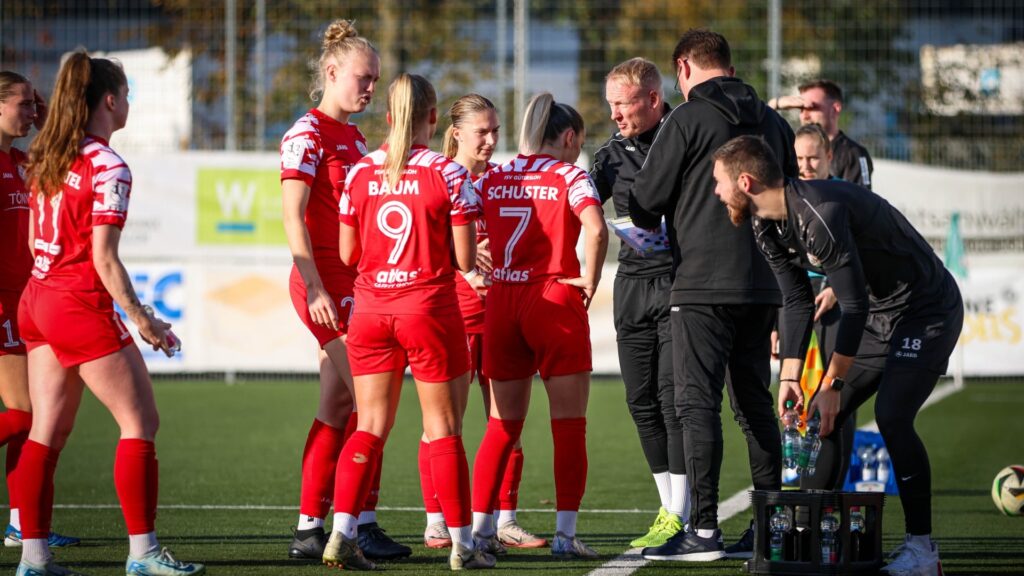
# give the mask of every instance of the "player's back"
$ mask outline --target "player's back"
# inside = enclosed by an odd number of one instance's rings
[[[546,155],[519,155],[508,163],[489,172],[478,185],[488,232],[493,262],[492,281],[514,283],[538,282],[550,277],[575,277],[580,275],[580,266],[574,250],[582,228],[578,216],[583,209],[590,205],[600,206],[600,201],[594,185],[584,170]]]
[[[362,249],[358,267],[359,275],[355,283],[357,311],[394,314],[415,313],[457,306],[454,288],[454,270],[451,251],[451,225],[471,224],[477,215],[477,200],[465,168],[425,147],[417,146],[412,149],[402,178],[392,191],[383,167],[386,150],[382,149],[369,154],[352,168],[341,203],[341,222],[357,228]]]
[[[76,290],[106,291],[93,265],[92,237],[94,226],[111,225],[124,228],[133,178],[126,163],[104,140],[87,135],[80,146],[80,151],[67,174],[61,191],[48,199],[36,191],[32,197],[32,224],[34,228],[34,243],[35,259],[32,275],[38,281],[54,289],[71,291]]]

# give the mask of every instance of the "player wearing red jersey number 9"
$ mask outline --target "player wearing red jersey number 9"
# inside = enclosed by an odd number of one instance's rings
[[[461,435],[463,401],[458,397],[468,378],[469,362],[465,333],[455,293],[453,260],[463,272],[473,268],[476,248],[474,222],[479,212],[469,173],[463,167],[426,147],[437,126],[436,92],[422,76],[402,74],[390,85],[388,100],[389,134],[385,146],[361,159],[349,173],[340,206],[340,251],[343,262],[359,267],[354,291],[358,306],[354,314],[347,343],[360,416],[357,430],[347,441],[339,459],[333,531],[324,555],[325,562],[360,568],[368,567],[353,539],[357,506],[368,490],[374,465],[382,456],[384,441],[393,426],[406,364],[411,368],[421,406],[424,431],[429,441],[430,465],[444,518],[451,531],[453,549],[450,558],[451,569],[494,567],[494,557],[475,550],[470,531],[468,467]]]
[[[154,440],[160,422],[145,362],[113,306],[115,300],[137,327],[142,338],[155,349],[168,347],[166,334],[171,325],[144,312],[118,254],[120,235],[126,219],[132,179],[128,166],[107,144],[111,134],[125,125],[129,110],[127,78],[118,64],[77,51],[68,57],[59,71],[52,99],[52,114],[31,146],[27,167],[35,264],[19,305],[19,323],[28,351],[29,392],[35,415],[17,467],[23,543],[19,574],[64,574],[69,572],[53,563],[47,542],[53,507],[53,479],[58,457],[70,433],[85,385],[109,409],[121,431],[114,464],[114,481],[130,538],[126,574],[204,574],[203,565],[180,562],[157,542],[155,527],[158,479]]]
[[[284,227],[294,262],[289,282],[291,298],[296,312],[319,343],[320,398],[316,416],[309,431],[303,455],[299,522],[288,552],[290,558],[321,560],[326,539],[323,522],[331,506],[337,461],[344,440],[355,428],[357,418],[351,389],[351,377],[344,341],[355,302],[352,289],[356,270],[343,264],[338,253],[338,203],[348,169],[367,152],[364,138],[349,116],[364,111],[373,97],[380,72],[379,57],[371,42],[360,36],[350,21],[336,19],[324,32],[321,54],[316,64],[311,97],[320,103],[296,121],[281,140],[281,173]],[[361,514],[359,533],[369,558],[395,558],[411,555],[411,548],[393,542],[377,525],[375,512],[380,473]]]
[[[587,173],[572,164],[579,156],[585,135],[583,120],[573,108],[556,102],[549,93],[534,96],[527,109],[520,138],[520,155],[489,173],[478,183],[493,256],[492,286],[488,293],[484,342],[484,372],[491,378],[490,420],[475,462],[473,508],[475,536],[488,541],[495,533],[490,510],[509,455],[520,436],[529,404],[532,376],[539,371],[549,398],[554,445],[557,527],[551,553],[561,558],[594,558],[597,554],[576,537],[576,516],[586,483],[586,412],[592,363],[586,309],[598,285],[609,239],[598,194]],[[575,247],[581,228],[585,229],[586,274],[581,275]]]

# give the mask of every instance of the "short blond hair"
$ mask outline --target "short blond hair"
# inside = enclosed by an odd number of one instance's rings
[[[606,80],[614,80],[628,86],[635,86],[657,91],[661,94],[662,86],[662,78],[660,72],[654,63],[641,57],[635,57],[617,65],[606,75]]]

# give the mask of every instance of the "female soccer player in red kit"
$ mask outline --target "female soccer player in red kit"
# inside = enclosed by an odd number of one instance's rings
[[[52,112],[31,147],[27,166],[35,263],[19,305],[19,325],[28,350],[29,392],[34,413],[31,429],[18,464],[18,495],[21,511],[23,550],[17,574],[46,575],[71,573],[54,563],[47,544],[53,505],[53,479],[58,457],[72,428],[85,384],[108,409],[121,429],[114,464],[114,480],[129,536],[128,575],[190,575],[206,573],[203,565],[178,562],[166,548],[161,550],[154,530],[157,501],[158,470],[154,441],[159,422],[152,385],[142,356],[113,306],[115,300],[137,327],[142,338],[156,349],[170,347],[167,332],[170,325],[144,311],[118,255],[118,243],[126,218],[133,177],[125,163],[107,144],[112,133],[125,125],[129,111],[127,78],[118,64],[77,51],[68,57],[58,74],[52,98]]]
[[[347,342],[360,415],[357,430],[344,445],[338,465],[334,526],[324,554],[325,564],[365,570],[373,567],[362,555],[355,541],[355,513],[366,492],[394,420],[406,365],[410,366],[420,400],[424,430],[429,442],[430,464],[441,507],[454,543],[450,559],[451,569],[494,567],[494,558],[474,549],[470,528],[468,467],[462,441],[460,390],[465,390],[469,364],[465,332],[455,296],[453,258],[462,272],[473,269],[476,251],[474,222],[478,214],[477,200],[467,169],[426,148],[437,124],[436,92],[422,76],[402,74],[389,87],[387,118],[391,128],[385,145],[358,162],[349,173],[340,207],[341,228],[340,247],[342,260],[351,265],[359,264],[354,294],[358,303]]]
[[[583,120],[574,108],[555,102],[551,94],[543,93],[529,101],[520,137],[520,155],[488,173],[478,184],[489,236],[493,263],[485,323],[484,372],[491,380],[490,420],[475,461],[473,481],[474,538],[484,543],[494,540],[491,510],[509,454],[520,437],[528,408],[533,374],[539,371],[549,398],[554,449],[557,525],[551,553],[558,557],[594,558],[598,555],[576,537],[576,516],[585,488],[587,468],[586,445],[586,412],[592,363],[587,308],[598,284],[609,239],[598,194],[586,171],[572,165],[579,156],[585,135]],[[586,275],[581,276],[575,248],[581,227],[585,230]]]
[[[10,522],[5,531],[4,546],[16,547],[21,545],[20,511],[16,499],[16,464],[31,425],[31,410],[28,390],[26,348],[19,335],[17,310],[22,291],[30,276],[32,257],[29,245],[29,196],[24,186],[23,173],[28,156],[12,145],[15,139],[27,136],[32,126],[41,129],[46,117],[46,105],[27,78],[11,71],[0,71],[0,396],[7,411],[0,413],[0,445],[7,445],[6,474],[10,503]],[[78,545],[79,539],[50,532],[48,539],[51,548]]]
[[[444,135],[443,154],[469,170],[475,182],[489,170],[497,166],[490,161],[499,137],[499,120],[493,102],[478,94],[467,94],[454,102],[448,112],[452,122]],[[484,293],[491,269],[489,242],[484,221],[477,219],[477,267],[456,281],[456,288],[469,342],[471,369],[470,378],[478,378],[484,398],[485,412],[489,412],[490,397],[489,380],[482,372],[482,362],[484,319]],[[497,516],[497,542],[491,541],[490,553],[505,553],[504,547],[535,548],[546,546],[547,541],[532,534],[519,525],[516,517],[519,485],[521,480],[524,460],[521,443],[517,443],[510,455],[494,511]],[[428,446],[424,437],[420,445],[419,462],[421,484],[427,516],[427,525],[424,535],[424,542],[427,547],[440,548],[452,545],[436,496],[430,472]],[[462,396],[463,402],[468,401],[469,386]]]
[[[354,431],[356,423],[350,373],[344,339],[355,303],[352,290],[356,271],[341,262],[338,252],[338,203],[348,170],[368,151],[362,133],[349,121],[352,114],[363,112],[370,102],[381,72],[377,50],[346,20],[335,20],[325,31],[311,96],[321,99],[319,105],[302,116],[283,137],[281,145],[281,172],[284,224],[294,263],[290,279],[290,293],[296,312],[320,345],[320,399],[316,416],[309,432],[303,454],[299,522],[288,553],[291,558],[321,560],[326,539],[323,523],[331,506],[337,460],[346,436]],[[360,520],[359,539],[367,555],[373,558],[395,558],[411,555],[411,549],[390,539],[376,524],[375,509],[379,483],[379,471]]]

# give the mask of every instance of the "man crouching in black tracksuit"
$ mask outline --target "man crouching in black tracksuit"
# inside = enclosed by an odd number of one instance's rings
[[[803,403],[798,380],[811,328],[814,305],[811,287],[805,269],[825,274],[839,301],[841,313],[834,353],[808,412],[820,412],[822,447],[815,474],[834,475],[840,470],[841,434],[832,432],[876,392],[875,413],[878,426],[890,454],[905,515],[907,539],[883,571],[891,575],[941,575],[937,546],[931,540],[931,478],[927,452],[914,427],[914,419],[945,370],[962,328],[964,312],[958,285],[931,248],[901,213],[878,195],[843,181],[802,181],[783,178],[772,149],[759,137],[746,136],[730,141],[715,153],[716,194],[727,207],[732,221],[745,229],[750,216],[759,248],[772,267],[784,295],[781,383],[778,405],[780,415],[786,400]]]
[[[670,215],[669,231],[673,254],[674,280],[670,296],[676,406],[683,425],[687,479],[691,486],[691,531],[681,531],[662,546],[644,549],[644,558],[655,560],[709,561],[727,556],[718,527],[718,492],[723,450],[720,409],[726,385],[735,417],[746,438],[754,488],[775,491],[781,486],[781,439],[770,389],[770,335],[781,298],[773,274],[756,247],[750,227],[731,227],[724,207],[714,198],[711,153],[731,138],[745,134],[762,134],[785,161],[787,175],[797,176],[793,132],[787,122],[760,100],[753,88],[734,77],[728,41],[719,34],[706,30],[690,30],[683,34],[673,54],[678,82],[688,101],[674,109],[663,122],[634,184],[631,215],[635,224],[646,229],[660,225],[662,215]],[[735,557],[749,557],[753,548],[753,534],[749,530],[728,552]]]
[[[689,490],[686,484],[682,426],[675,411],[669,306],[672,264],[671,254],[663,243],[658,250],[641,253],[622,242],[613,293],[614,320],[621,373],[625,384],[627,405],[638,432],[641,446],[657,486],[661,502],[659,513],[647,534],[631,541],[632,548],[662,545],[689,520]],[[629,217],[629,195],[636,174],[640,169],[662,120],[672,108],[664,101],[661,75],[654,63],[642,58],[633,58],[614,67],[606,77],[606,100],[619,130],[595,153],[590,175],[603,202],[611,199],[618,217]]]

